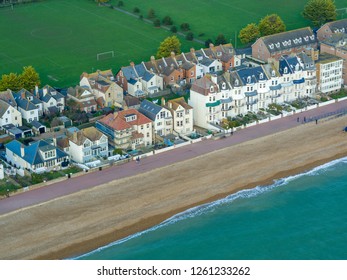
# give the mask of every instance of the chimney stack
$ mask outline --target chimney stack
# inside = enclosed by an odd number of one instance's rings
[[[164,106],[166,105],[165,99],[163,96],[161,99],[161,105]]]
[[[46,87],[44,87],[43,90],[43,96],[45,96],[48,92]]]
[[[35,95],[37,96],[39,92],[39,90],[38,85],[35,85]]]
[[[155,57],[153,56],[150,57],[151,62],[155,62]]]
[[[194,48],[190,48],[190,52],[193,53],[195,53],[195,49]]]
[[[170,54],[173,59],[175,56],[175,52],[172,51]]]
[[[130,62],[130,66],[134,67],[135,66],[134,62]]]

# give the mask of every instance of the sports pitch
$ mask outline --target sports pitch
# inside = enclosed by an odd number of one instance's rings
[[[80,0],[72,0],[60,1],[46,0],[42,2],[15,6],[13,10],[6,8],[0,9],[0,23],[2,27],[0,33],[0,75],[5,73],[14,72],[21,73],[23,66],[33,65],[40,75],[42,83],[60,87],[70,86],[79,83],[79,77],[83,71],[90,72],[99,69],[111,68],[116,72],[122,66],[129,65],[130,61],[138,63],[144,60],[149,60],[151,55],[155,55],[160,42],[172,33],[162,29],[158,29],[142,21],[106,7],[98,7],[94,1]],[[182,47],[185,51],[192,47],[201,48],[200,44],[189,42],[181,37]],[[113,51],[113,57],[109,54],[101,55],[97,61],[97,53]]]
[[[122,66],[129,65],[130,61],[139,62],[149,60],[150,56],[155,54],[160,42],[171,33],[128,15],[106,7],[98,7],[93,0],[46,0],[38,3],[19,5],[12,10],[8,7],[0,9],[0,23],[2,27],[0,33],[0,75],[5,73],[14,72],[20,73],[23,66],[33,65],[40,75],[43,84],[61,87],[70,86],[78,83],[80,74],[84,71],[91,72],[100,69],[112,68],[115,73]],[[222,33],[235,45],[235,36],[243,26],[251,22],[257,22],[267,14],[278,13],[284,21],[288,30],[305,26],[309,23],[303,19],[300,14],[306,2],[302,0],[295,0],[287,1],[285,7],[281,1],[275,0],[251,0],[247,1],[235,0],[126,0],[124,8],[132,12],[134,7],[139,7],[145,18],[150,7],[154,9],[158,17],[162,18],[167,15],[171,16],[177,26],[184,22],[188,22],[195,36],[204,33],[199,39],[205,40],[209,38],[214,39],[218,33]],[[202,45],[180,38],[183,51],[188,51],[190,47],[201,48]],[[344,0],[335,0],[337,8],[344,7]],[[107,54],[99,56],[97,61],[97,54],[112,51],[114,55]],[[112,4],[116,6],[117,0],[111,0]]]

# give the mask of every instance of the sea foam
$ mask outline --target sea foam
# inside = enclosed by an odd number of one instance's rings
[[[257,186],[251,189],[245,189],[221,199],[211,202],[194,207],[186,210],[171,217],[159,224],[148,229],[131,235],[106,245],[98,248],[92,251],[71,259],[78,259],[83,258],[105,249],[128,241],[159,229],[166,226],[176,223],[180,221],[192,218],[206,213],[212,211],[217,207],[230,203],[238,199],[245,199],[255,197],[279,187],[285,186],[290,182],[300,178],[304,176],[313,176],[318,175],[327,170],[328,170],[338,164],[347,164],[347,157],[337,159],[314,168],[308,171],[276,180],[275,179],[273,184],[265,186]]]

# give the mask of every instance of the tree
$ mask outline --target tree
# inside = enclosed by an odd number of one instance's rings
[[[174,35],[173,36],[167,37],[160,45],[157,52],[157,58],[167,57],[170,56],[171,52],[173,52],[176,54],[178,54],[182,52],[180,50],[181,44],[178,38]]]
[[[156,27],[160,27],[161,24],[159,19],[155,19],[153,22],[154,26]]]
[[[216,39],[215,41],[215,45],[226,44],[227,42],[227,41],[224,35],[223,34],[219,34]]]
[[[191,41],[192,41],[194,37],[193,32],[191,32],[191,31],[187,33],[186,36],[186,40]]]
[[[260,36],[260,32],[258,27],[255,23],[251,23],[247,25],[247,26],[240,30],[239,36],[238,36],[242,44],[247,44],[254,41],[256,39]]]
[[[10,89],[14,91],[20,90],[21,88],[19,77],[16,73],[9,73],[11,74],[6,74],[2,75],[2,79],[0,81],[0,91],[4,91],[8,89]]]
[[[172,26],[170,29],[171,32],[173,33],[177,33],[177,31],[178,31],[176,26]]]
[[[22,73],[19,77],[21,86],[21,88],[26,88],[24,89],[30,90],[34,89],[36,85],[39,86],[40,86],[40,81],[39,74],[35,71],[34,67],[30,66],[27,66],[23,68],[23,72]]]
[[[173,23],[173,21],[170,16],[165,16],[162,21],[163,24],[166,25],[172,25]]]
[[[286,30],[286,27],[284,23],[280,17],[276,14],[270,14],[272,15],[268,15],[260,20],[258,27],[261,34],[263,36],[274,34],[278,33],[283,32]]]
[[[210,44],[214,42],[210,39],[207,39],[205,42],[205,47],[208,48],[209,48]]]
[[[136,6],[133,10],[134,13],[139,13],[140,11],[141,10],[137,7]]]
[[[155,18],[156,16],[155,17],[155,13],[154,9],[151,8],[148,12],[148,18],[151,19]]]
[[[336,20],[337,15],[336,11],[336,7],[334,1],[332,0],[309,0],[305,6],[302,14],[304,18],[305,18],[311,21],[315,27],[319,27],[322,25],[327,22]]]
[[[180,27],[182,31],[189,31],[190,29],[190,27],[188,23],[182,23]]]

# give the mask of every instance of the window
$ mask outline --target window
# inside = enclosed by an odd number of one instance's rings
[[[150,126],[148,123],[146,127],[149,128]]]

